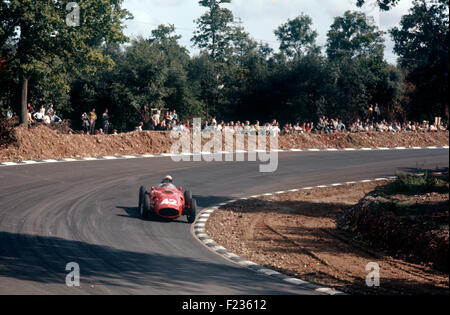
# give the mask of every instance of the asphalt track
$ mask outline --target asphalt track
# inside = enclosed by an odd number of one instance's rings
[[[308,152],[279,154],[279,169],[273,174],[259,173],[259,162],[174,162],[169,158],[159,158],[48,164],[4,167],[0,168],[0,294],[218,294],[222,295],[245,294],[313,294],[315,293],[238,266],[211,252],[197,241],[191,234],[191,226],[182,218],[176,222],[144,221],[137,218],[137,195],[139,186],[156,184],[164,175],[172,174],[177,185],[192,189],[200,207],[208,207],[227,200],[263,193],[302,187],[391,176],[399,172],[412,172],[420,168],[431,169],[448,168],[449,151],[445,149],[428,150],[375,151],[365,152]],[[65,286],[66,266],[70,261],[80,264],[81,287]]]

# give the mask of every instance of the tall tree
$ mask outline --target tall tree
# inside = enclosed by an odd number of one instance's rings
[[[449,0],[435,0],[431,1],[419,0],[413,2],[413,6],[408,14],[402,17],[400,26],[392,29],[391,34],[395,44],[394,51],[400,56],[399,63],[407,72],[407,80],[417,86],[412,96],[412,114],[418,118],[423,114],[426,119],[434,115],[441,116],[448,114],[448,84],[449,62]]]
[[[49,67],[53,72],[79,71],[84,66],[89,65],[89,71],[95,71],[98,66],[111,65],[111,60],[103,55],[100,47],[102,43],[118,42],[122,43],[127,39],[122,32],[124,19],[131,18],[129,12],[121,7],[123,0],[80,0],[75,6],[72,2],[65,0],[44,0],[40,1],[26,0],[1,0],[0,5],[0,55],[7,59],[5,63],[19,75],[22,81],[21,120],[23,124],[27,126],[26,110],[29,78],[39,74],[43,68]]]
[[[399,93],[403,88],[402,82],[403,78],[397,69],[390,67],[384,59],[384,43],[383,32],[378,29],[367,15],[361,12],[348,11],[341,17],[336,17],[328,33],[327,48],[327,53],[329,57],[329,65],[332,75],[333,88],[330,97],[331,101],[328,107],[348,118],[364,117],[366,110],[370,103],[378,103],[386,113],[399,98]]]
[[[317,31],[312,29],[312,19],[307,15],[303,14],[289,21],[276,29],[274,32],[280,43],[280,50],[290,57],[295,57],[302,56],[310,52],[316,52],[319,50],[316,44],[316,40],[318,35]]]
[[[200,18],[195,21],[197,23],[197,27],[192,38],[192,41],[194,45],[201,49],[205,49],[210,55],[214,61],[222,61],[229,55],[231,42],[232,26],[234,19],[232,11],[222,6],[224,4],[231,3],[231,0],[200,0],[198,4],[208,9]]]
[[[346,11],[342,17],[336,17],[328,33],[327,45],[326,48],[329,58],[332,59],[343,57],[347,57],[351,58],[360,56],[371,57],[377,57],[382,60],[384,55],[384,45],[383,32],[378,29],[363,12],[358,12]]]
[[[213,66],[204,70],[212,72],[207,74],[212,80],[209,84],[211,90],[203,95],[207,97],[204,100],[208,113],[215,113],[222,93],[223,78],[227,62],[233,53],[233,37],[235,28],[233,26],[234,19],[232,11],[222,6],[231,2],[231,0],[200,0],[199,5],[208,9],[200,18],[196,20],[197,27],[191,40],[195,46],[206,52],[213,63],[202,63],[200,64]]]

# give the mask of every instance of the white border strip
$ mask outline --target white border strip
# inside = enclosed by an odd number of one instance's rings
[[[194,153],[168,154],[169,153],[157,154],[125,155],[95,157],[73,158],[50,159],[13,162],[0,162],[0,167],[12,166],[35,165],[53,163],[75,162],[88,161],[122,160],[127,159],[143,159],[148,158],[171,157],[178,157],[200,155],[209,156],[213,154],[239,154],[253,152],[265,152],[260,150],[254,151],[243,151],[227,152],[223,151],[215,153],[208,152]],[[428,147],[400,147],[390,148],[386,147],[370,148],[343,148],[339,149],[335,148],[325,148],[319,149],[313,148],[301,149],[273,150],[273,152],[287,153],[291,152],[346,152],[379,151],[394,151],[417,150],[431,150],[444,149],[448,150],[450,146],[432,146]]]

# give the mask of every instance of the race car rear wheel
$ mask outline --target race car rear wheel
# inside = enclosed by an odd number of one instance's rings
[[[141,186],[140,188],[139,195],[139,206],[138,204],[139,209],[139,213],[141,218],[143,219],[147,219],[149,215],[149,201],[148,197],[146,193],[145,187]]]
[[[188,211],[187,220],[189,223],[193,223],[195,221],[197,212],[197,204],[195,199],[192,199],[191,202],[191,206],[189,210]]]

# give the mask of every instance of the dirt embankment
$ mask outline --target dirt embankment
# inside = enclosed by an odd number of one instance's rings
[[[281,149],[302,148],[351,148],[396,147],[431,146],[443,146],[449,144],[449,132],[435,133],[415,133],[411,132],[399,133],[378,133],[331,134],[333,135],[308,134],[284,136],[280,138],[279,145]]]
[[[354,207],[345,212],[338,220],[338,224],[341,229],[348,231],[365,240],[372,247],[389,251],[391,254],[411,262],[427,263],[444,272],[449,272],[449,191],[448,174],[442,175],[432,175],[428,174],[424,176],[403,176],[387,185],[379,187],[367,195]]]
[[[334,288],[352,294],[396,294],[400,295],[431,294],[449,294],[449,274],[435,269],[429,263],[411,262],[403,251],[399,256],[396,251],[385,249],[349,230],[343,231],[336,222],[346,213],[348,217],[355,218],[350,214],[353,209],[360,209],[360,200],[378,186],[388,182],[368,183],[295,192],[241,201],[222,207],[213,213],[206,224],[206,233],[219,244],[238,255],[261,265],[310,282]],[[368,273],[366,266],[373,262],[380,266],[380,287],[367,287],[366,280]],[[381,233],[391,226],[381,224],[373,228],[377,233]],[[412,229],[409,236],[413,242],[420,241],[420,236],[412,234],[416,231]],[[447,235],[448,248],[448,222],[447,228],[441,232]],[[439,202],[442,196],[435,197],[432,202]],[[407,229],[406,224],[402,231]],[[429,197],[426,202],[431,202]]]
[[[169,132],[149,132],[145,131],[140,133],[133,132],[116,135],[98,135],[92,136],[72,134],[62,134],[56,130],[40,125],[27,130],[20,127],[14,129],[14,143],[0,145],[0,161],[43,160],[41,159],[92,157],[115,155],[129,155],[153,153],[169,153],[175,140],[171,138]],[[422,146],[436,146],[449,145],[449,132],[433,134],[417,134],[413,133],[393,134],[382,133],[370,134],[353,134],[319,135],[315,134],[280,136],[278,142],[279,149],[305,148],[350,148],[373,147]],[[210,140],[202,139],[203,145]],[[222,150],[227,150],[224,142]],[[271,141],[267,141],[268,146]]]
[[[76,134],[62,134],[55,130],[42,126],[38,126],[28,130],[25,130],[19,127],[15,129],[15,134],[16,142],[7,146],[0,147],[0,161],[43,160],[41,159],[94,157],[116,155],[130,155],[152,153],[164,153],[170,151],[172,141],[168,134],[155,132],[127,133],[116,135],[96,135],[91,136]]]

